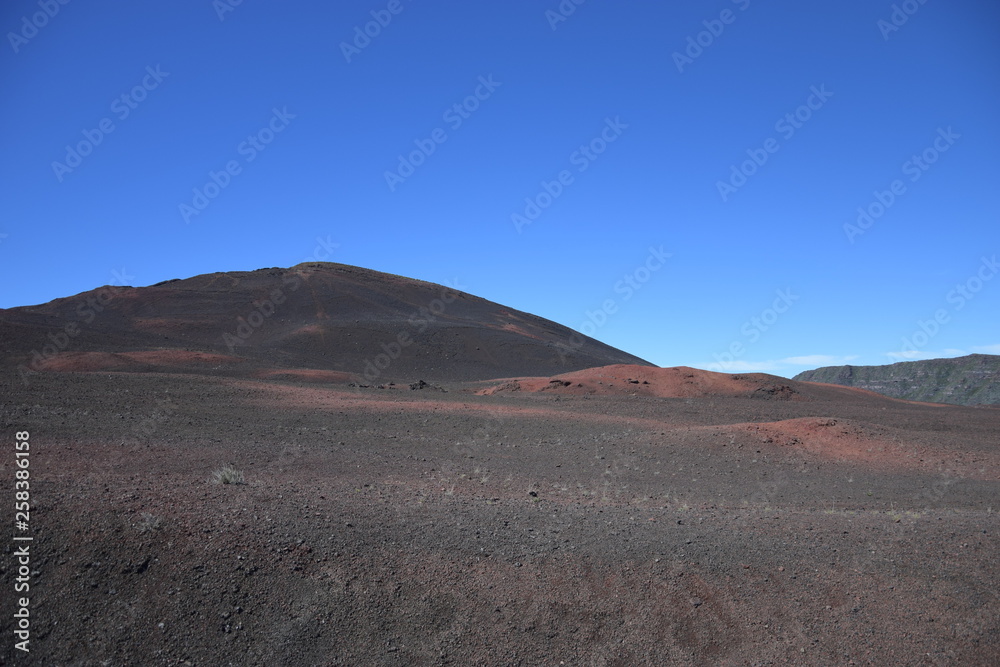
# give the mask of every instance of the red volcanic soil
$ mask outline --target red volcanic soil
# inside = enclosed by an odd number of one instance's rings
[[[285,380],[329,384],[346,384],[357,380],[357,376],[341,372],[310,369],[284,369],[280,370],[268,370],[260,371],[256,377],[272,380]]]
[[[833,400],[837,399],[853,401],[873,399],[877,401],[882,397],[871,392],[849,389],[840,386],[795,381],[762,373],[736,374],[717,373],[686,367],[662,368],[624,364],[618,364],[565,373],[549,377],[531,377],[493,381],[477,392],[483,395],[490,395],[500,392],[553,392],[563,395],[621,395],[669,398],[719,397],[740,397],[785,400]]]
[[[622,364],[593,368],[561,374],[549,378],[533,377],[506,380],[483,389],[479,393],[489,395],[499,392],[520,391],[532,392],[553,391],[570,395],[635,395],[676,398],[715,396],[746,396],[759,392],[790,398],[796,394],[786,379],[761,374],[739,375],[716,373],[685,367],[661,368]]]
[[[0,385],[0,419],[9,433],[31,432],[31,654],[14,654],[12,596],[2,597],[0,664],[60,665],[994,665],[1000,652],[1000,451],[1000,410],[912,404],[862,392],[759,375],[726,376],[702,371],[615,366],[550,377],[481,383],[439,382],[413,390],[407,384],[360,387],[330,369],[284,370],[251,366],[240,378],[164,371],[167,366],[228,363],[226,359],[121,355],[115,363],[165,364],[151,372],[38,372],[24,385]],[[0,585],[12,592],[17,571],[10,544],[0,565]],[[244,474],[243,484],[215,484],[212,474],[228,463]],[[13,480],[13,456],[7,455],[1,473]]]
[[[243,359],[231,356],[181,350],[148,350],[142,351],[113,353],[105,352],[80,352],[68,351],[43,359],[37,366],[36,371],[76,372],[119,371],[184,370],[238,365],[245,363]]]
[[[246,360],[233,356],[181,350],[151,350],[144,351],[112,353],[104,352],[64,352],[45,359],[37,365],[36,372],[196,372],[210,370],[245,371]],[[334,384],[346,384],[358,381],[358,376],[344,372],[313,369],[282,368],[257,370],[249,374],[254,378]]]

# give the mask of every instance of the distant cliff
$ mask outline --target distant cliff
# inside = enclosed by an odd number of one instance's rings
[[[866,389],[892,397],[910,400],[965,405],[1000,404],[1000,356],[994,355],[973,354],[964,357],[906,362],[880,366],[831,366],[804,372],[794,376],[795,380],[835,384]]]

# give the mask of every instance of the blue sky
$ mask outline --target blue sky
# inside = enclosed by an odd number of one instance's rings
[[[108,284],[143,285],[215,271],[249,270],[323,258],[441,283],[560,322],[658,364],[791,375],[816,366],[840,363],[869,364],[979,352],[1000,353],[999,181],[1000,173],[1000,5],[982,0],[809,3],[786,0],[508,2],[192,0],[138,3],[11,0],[0,11],[3,150],[0,170],[0,308],[39,303]]]

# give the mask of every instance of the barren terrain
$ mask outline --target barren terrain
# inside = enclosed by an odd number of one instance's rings
[[[3,395],[2,424],[31,432],[33,512],[32,654],[18,665],[301,665],[518,664],[525,665],[994,664],[1000,652],[997,543],[1000,410],[905,403],[849,389],[785,381],[787,390],[767,392],[781,378],[715,376],[697,370],[619,368],[587,375],[605,390],[587,393],[558,381],[540,391],[509,390],[510,381],[380,389],[284,378],[257,379],[123,372],[39,372],[27,388]],[[245,484],[214,484],[211,475],[227,462],[245,474]],[[718,390],[678,398],[673,376]],[[9,557],[2,565],[5,591],[14,575]],[[1,633],[11,636],[11,617],[5,613]],[[3,661],[15,664],[8,640]],[[484,384],[509,389],[483,393]]]
[[[17,433],[30,432],[30,654],[14,650],[14,586],[20,568],[14,540],[3,545],[0,665],[141,665],[994,665],[1000,663],[1000,483],[1000,410],[901,401],[857,389],[754,374],[726,375],[685,368],[659,368],[545,320],[439,286],[339,265],[311,264],[285,269],[203,276],[147,288],[104,288],[39,306],[0,311],[0,421],[11,444]],[[3,480],[15,479],[14,444],[0,461]],[[234,467],[233,484],[218,483],[216,472]]]

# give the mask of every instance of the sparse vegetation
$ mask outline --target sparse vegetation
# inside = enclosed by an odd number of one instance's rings
[[[141,533],[151,532],[159,527],[161,520],[159,517],[148,512],[143,512],[140,516],[140,520],[136,526]]]
[[[243,472],[238,470],[230,464],[226,464],[221,468],[213,473],[213,482],[217,484],[244,484],[245,480]]]

